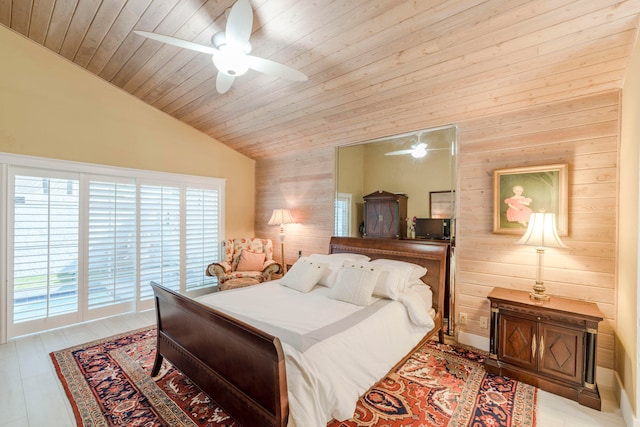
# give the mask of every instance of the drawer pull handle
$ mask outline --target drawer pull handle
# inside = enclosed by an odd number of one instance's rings
[[[532,357],[535,357],[536,353],[536,335],[534,334],[532,338],[532,342],[531,347]]]
[[[541,336],[540,339],[540,359],[543,359],[544,355],[544,336]]]

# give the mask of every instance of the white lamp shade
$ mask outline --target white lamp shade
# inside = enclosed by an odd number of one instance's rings
[[[564,248],[568,247],[560,240],[557,231],[555,218],[555,214],[551,213],[532,213],[529,219],[528,227],[524,235],[516,244],[540,247],[542,248],[549,247]]]
[[[268,225],[277,225],[290,224],[294,224],[295,222],[289,210],[290,209],[274,209],[271,217],[269,221],[268,220]]]

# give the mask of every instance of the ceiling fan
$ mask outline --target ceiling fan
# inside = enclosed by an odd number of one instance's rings
[[[447,147],[443,148],[428,148],[428,143],[421,142],[412,145],[409,149],[398,150],[385,153],[386,156],[390,156],[403,155],[410,154],[414,158],[421,158],[425,157],[428,151],[451,150]],[[418,141],[420,138],[418,136]]]
[[[307,76],[301,72],[283,64],[259,57],[249,55],[252,48],[249,41],[252,31],[253,13],[249,0],[237,0],[228,14],[225,31],[214,34],[211,39],[212,47],[152,32],[133,30],[137,34],[158,41],[180,47],[212,55],[213,64],[218,70],[216,81],[216,89],[221,94],[227,93],[236,77],[244,74],[250,69],[281,78],[294,81],[307,81]]]
[[[390,156],[410,154],[413,158],[421,158],[427,155],[427,143],[419,143],[411,146],[411,148],[407,149],[389,152],[385,153],[386,156]]]

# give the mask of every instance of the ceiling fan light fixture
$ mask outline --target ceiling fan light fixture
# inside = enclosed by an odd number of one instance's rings
[[[426,144],[422,143],[419,143],[411,152],[411,156],[414,158],[422,158],[426,156],[427,152],[426,148]]]
[[[229,47],[227,43],[226,37],[226,33],[224,32],[218,32],[214,34],[211,38],[211,42],[214,47],[221,51]],[[248,41],[240,46],[240,48],[244,54],[250,54],[252,50],[252,44]]]
[[[212,56],[212,59],[215,66],[219,71],[234,77],[243,75],[249,70],[249,64],[245,54],[241,52],[235,51],[227,46],[227,48],[221,50],[221,54]]]

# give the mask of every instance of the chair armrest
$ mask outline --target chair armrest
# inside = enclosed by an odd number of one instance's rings
[[[283,270],[280,264],[273,260],[266,260],[263,266],[262,273],[263,281],[267,281],[271,280],[271,275],[279,273]]]
[[[224,261],[217,263],[218,265],[220,265],[225,273],[229,273],[232,271],[232,267],[228,262]]]
[[[220,279],[227,274],[231,272],[231,266],[227,262],[223,261],[224,262],[209,264],[206,270],[206,276],[216,276]]]

